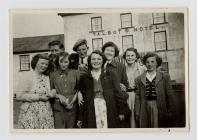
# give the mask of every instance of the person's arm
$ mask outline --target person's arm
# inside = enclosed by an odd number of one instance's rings
[[[118,65],[119,68],[117,69],[121,72],[117,73],[120,74],[120,79],[121,77],[120,82],[120,87],[123,92],[123,93],[127,93],[126,92],[129,87],[129,85],[128,78],[126,72],[126,67],[123,63],[119,62]]]
[[[125,65],[121,63],[122,69],[122,78],[121,83],[123,83],[126,87],[127,89],[129,87],[128,76],[127,78],[126,70],[126,66]]]
[[[20,78],[18,82],[17,87],[18,90],[14,92],[16,92],[16,100],[23,101],[31,102],[35,101],[38,101],[39,99],[39,95],[32,92],[34,91],[30,90],[32,89],[33,83],[31,78]],[[30,77],[33,75],[28,75],[25,77]]]
[[[113,90],[115,95],[115,99],[117,104],[117,108],[120,120],[122,118],[124,119],[123,115],[124,116],[126,113],[127,115],[127,104],[125,96],[124,97],[120,88],[120,85],[117,78],[118,78],[118,77],[115,72],[111,71],[107,73],[110,73],[110,76],[112,80]]]
[[[135,119],[138,124],[139,121],[140,107],[141,98],[140,97],[140,91],[139,82],[139,78],[136,78],[135,81],[136,88],[135,95],[135,100],[134,109],[134,113]]]
[[[79,91],[80,85],[80,71],[78,70],[76,70],[76,89],[77,93],[75,94],[77,94],[77,98],[76,99],[78,100],[78,104],[79,106],[83,104],[84,100],[83,102],[83,97],[81,92]]]
[[[79,87],[79,92],[80,92],[83,99],[83,104],[78,105],[78,116],[77,125],[80,129],[82,127],[83,123],[85,106],[86,102],[86,97],[85,93],[86,95],[85,88],[85,84],[84,75],[80,77],[79,84],[80,82]]]

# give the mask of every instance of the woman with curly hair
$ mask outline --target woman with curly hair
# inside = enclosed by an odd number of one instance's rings
[[[170,125],[169,123],[172,118],[174,118],[176,109],[175,108],[175,102],[172,89],[171,82],[169,74],[157,71],[157,68],[161,65],[162,61],[162,60],[157,54],[153,53],[148,53],[143,57],[143,62],[147,69],[147,72],[144,73],[138,77],[135,81],[136,88],[135,107],[135,118],[137,123],[138,121],[138,126],[142,128],[152,128],[165,127],[169,127]]]
[[[36,54],[33,58],[31,62],[31,66],[33,70],[33,72],[29,74],[30,79],[23,79],[19,82],[20,90],[17,94],[16,99],[23,102],[20,108],[20,111],[18,123],[18,127],[22,129],[47,129],[54,128],[54,121],[52,109],[49,99],[54,97],[56,92],[52,91],[51,91],[49,79],[48,74],[49,63],[49,59],[46,55],[40,54]]]

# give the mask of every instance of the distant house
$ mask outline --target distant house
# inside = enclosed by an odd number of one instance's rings
[[[14,92],[18,90],[17,87],[18,80],[21,78],[31,78],[27,76],[29,72],[32,71],[30,64],[32,58],[35,54],[42,53],[48,54],[49,52],[48,43],[55,40],[58,40],[64,43],[64,35],[62,34],[58,35],[42,36],[33,37],[17,38],[15,38],[13,40],[13,81],[14,79],[13,86],[13,90]]]

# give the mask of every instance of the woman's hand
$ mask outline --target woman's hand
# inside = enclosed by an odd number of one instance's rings
[[[68,103],[65,107],[67,107],[65,108],[69,110],[73,108],[73,104],[72,103]]]
[[[119,118],[121,121],[124,120],[125,116],[123,115],[119,115]]]
[[[82,121],[77,120],[79,121],[77,121],[77,125],[80,129],[82,126]]]
[[[60,103],[66,106],[67,106],[69,102],[68,100],[69,99],[64,96],[59,94],[55,94],[57,95],[55,97],[59,99]]]
[[[80,91],[77,93],[78,97],[78,104],[79,106],[83,104],[84,100],[83,102],[83,97],[81,92]]]
[[[55,89],[52,89],[49,93],[50,98],[54,98],[56,95],[57,94]]]
[[[120,83],[120,85],[121,91],[126,92],[127,90],[126,86],[124,84]]]

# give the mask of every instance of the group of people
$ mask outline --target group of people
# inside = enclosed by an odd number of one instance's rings
[[[119,50],[116,44],[112,42],[108,42],[103,45],[102,50],[103,51],[95,50],[89,56],[88,53],[89,48],[85,39],[79,39],[75,44],[73,49],[76,53],[69,54],[65,50],[64,45],[59,42],[61,41],[53,41],[49,43],[49,48],[51,52],[49,56],[41,54],[37,54],[32,58],[31,65],[33,71],[30,76],[32,78],[20,81],[20,90],[16,95],[17,100],[19,100],[23,102],[20,109],[18,124],[18,128],[25,129],[48,129],[53,128],[57,129],[74,128],[146,128],[172,127],[172,123],[171,123],[176,116],[176,105],[174,100],[172,88],[169,74],[160,72],[157,68],[162,64],[162,60],[156,53],[148,53],[142,58],[143,66],[140,62],[139,64],[140,56],[136,48],[128,48],[123,55],[119,56]]]

